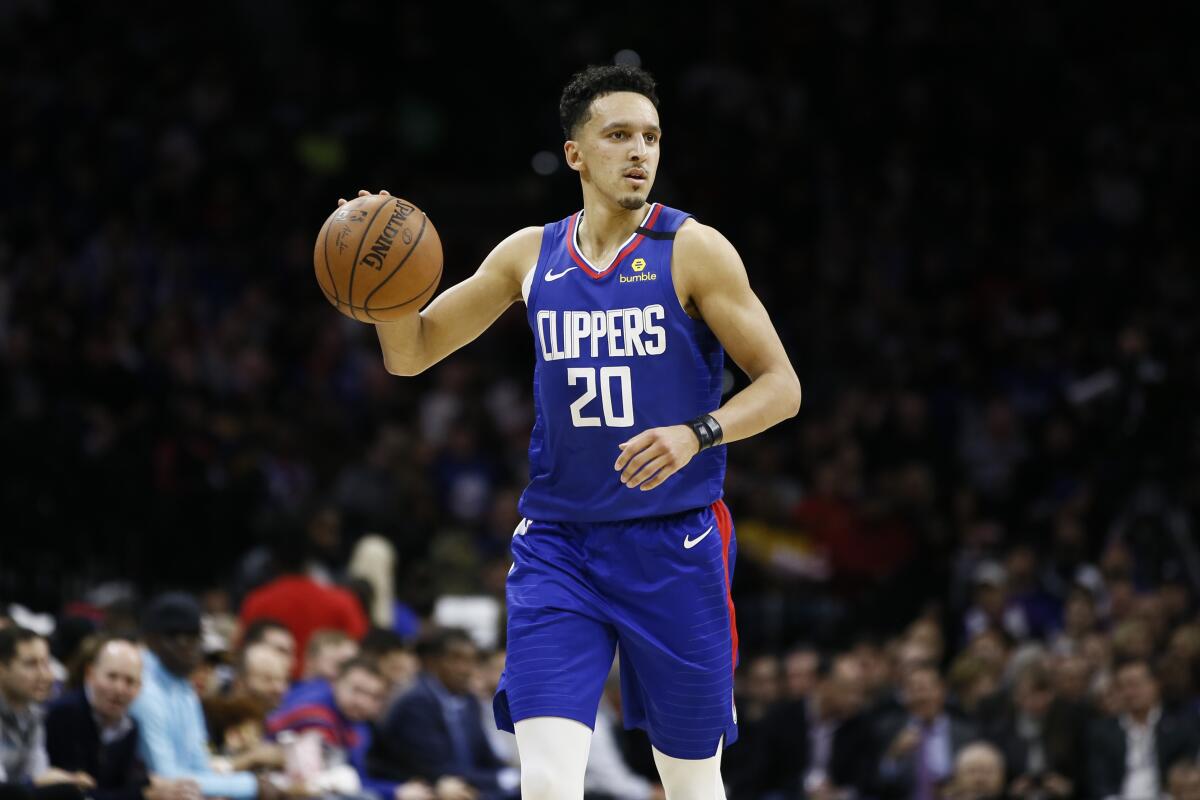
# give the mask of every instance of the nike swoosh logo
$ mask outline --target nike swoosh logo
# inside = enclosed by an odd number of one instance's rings
[[[690,549],[697,545],[701,541],[709,535],[713,529],[711,525],[705,532],[695,539],[691,539],[690,536],[685,536],[684,545],[684,549]]]
[[[556,274],[550,269],[548,269],[545,275],[545,281],[550,282],[559,279],[572,270],[578,267],[571,267],[561,272]]]

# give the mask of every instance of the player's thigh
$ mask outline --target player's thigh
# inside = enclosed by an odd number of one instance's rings
[[[713,756],[701,759],[680,759],[671,757],[654,748],[653,757],[668,800],[725,800],[725,791],[720,772],[722,742],[719,743]]]
[[[618,630],[625,722],[645,728],[654,746],[673,758],[696,759],[711,757],[722,736],[729,743],[736,739],[733,703],[733,674],[736,634],[728,577],[728,560],[732,545],[732,528],[719,509],[710,508],[664,520],[649,521],[625,546],[637,549],[636,568],[627,569],[624,583],[610,591],[614,623]]]
[[[616,631],[607,620],[604,604],[592,589],[581,569],[584,557],[578,537],[556,526],[534,523],[513,540],[514,565],[507,582],[507,656],[496,704],[497,721],[505,729],[518,720],[541,716],[562,717],[593,727],[599,699],[614,658]]]
[[[576,720],[553,717],[531,717],[516,723],[515,731],[521,763],[521,781],[522,799],[530,800],[582,800],[584,792],[584,780],[591,740],[592,730]]]

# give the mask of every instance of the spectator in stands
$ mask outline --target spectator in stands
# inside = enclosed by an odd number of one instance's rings
[[[944,686],[940,675],[935,667],[928,665],[914,668],[908,673],[903,686],[904,711],[881,721],[876,740],[882,746],[878,760],[877,789],[882,797],[918,800],[931,800],[937,796],[940,786],[951,777],[956,757],[961,750],[978,736],[973,725],[946,712]]]
[[[48,642],[45,638],[25,628],[12,625],[0,629],[0,782],[39,787],[66,785],[59,796],[67,796],[94,789],[96,783],[89,775],[79,770],[69,772],[51,767],[46,750],[44,725],[40,706],[49,698],[53,683]]]
[[[274,526],[273,551],[279,576],[249,594],[243,603],[239,618],[243,628],[258,619],[267,618],[282,621],[292,633],[300,650],[306,654],[309,639],[315,631],[326,629],[338,630],[357,641],[366,633],[368,626],[366,614],[353,594],[345,589],[320,583],[306,572],[305,526],[288,517],[281,517]],[[296,678],[307,671],[303,661],[292,672]]]
[[[244,651],[256,644],[262,643],[268,645],[286,658],[288,665],[288,676],[292,674],[296,667],[297,649],[296,640],[289,628],[279,621],[269,617],[260,617],[251,622],[241,633],[240,649]]]
[[[375,661],[388,684],[384,709],[390,708],[392,702],[411,687],[415,680],[420,667],[416,657],[400,635],[389,629],[375,627],[370,629],[360,644],[360,651],[362,655]]]
[[[1200,767],[1194,761],[1184,760],[1173,765],[1168,773],[1167,790],[1166,794],[1172,800],[1200,800]]]
[[[1119,715],[1094,721],[1088,736],[1088,788],[1090,796],[1099,800],[1116,796],[1128,800],[1151,800],[1158,797],[1167,783],[1167,772],[1170,766],[1183,759],[1195,759],[1199,743],[1194,716],[1164,714],[1160,702],[1158,682],[1148,663],[1142,660],[1130,660],[1117,667],[1115,679]]]
[[[467,632],[458,629],[445,628],[431,630],[418,641],[417,653],[422,665],[422,670],[413,688],[398,700],[388,714],[372,758],[372,764],[387,765],[408,774],[420,775],[435,785],[439,798],[445,795],[466,799],[477,793],[483,799],[519,797],[520,772],[501,762],[489,745],[483,729],[480,701],[470,692],[479,653]]]
[[[1052,679],[1044,664],[1034,661],[1019,675],[1013,690],[1011,705],[991,737],[1003,753],[1010,779],[1010,793],[1019,797],[1046,796],[1053,798],[1070,798],[1082,787],[1085,774],[1085,753],[1086,711],[1078,704],[1055,697]]]
[[[284,765],[284,753],[278,745],[264,740],[267,716],[279,708],[289,687],[289,658],[267,642],[261,641],[243,649],[232,685],[227,693],[205,697],[202,702],[211,739],[219,752],[227,758],[233,770],[281,769]]]
[[[191,779],[171,779],[147,775],[137,756],[138,736],[137,724],[129,714],[129,708],[140,691],[142,678],[142,658],[138,646],[128,639],[113,638],[101,643],[85,671],[85,688],[68,693],[54,703],[46,716],[46,744],[51,765],[64,771],[87,773],[96,784],[87,794],[95,800],[198,800],[201,796],[198,784]]]
[[[802,770],[801,779],[806,795],[821,800],[843,796],[867,786],[865,778],[872,771],[868,759],[872,746],[870,723],[863,712],[866,706],[866,683],[864,671],[858,659],[848,654],[841,654],[826,663],[817,688],[794,725],[803,736],[798,747],[792,750],[792,760]],[[775,725],[774,743],[788,742],[786,723],[790,715],[783,715]]]
[[[167,593],[154,598],[143,614],[143,631],[147,648],[143,655],[142,691],[130,710],[138,725],[141,756],[150,772],[168,778],[190,778],[196,781],[203,795],[241,800],[257,797],[263,800],[277,800],[282,794],[268,778],[248,772],[216,773],[209,759],[208,736],[199,698],[188,678],[202,659],[200,616],[200,607],[192,596],[180,593]]]
[[[385,697],[387,682],[375,663],[367,658],[354,658],[342,665],[340,675],[331,683],[321,678],[308,683],[301,692],[295,693],[268,719],[267,728],[271,736],[278,737],[283,731],[317,731],[329,746],[340,752],[355,769],[364,787],[384,798],[395,800],[432,800],[433,795],[428,785],[419,779],[396,781],[371,777],[367,767],[367,754],[371,747],[373,736],[371,722],[378,717]]]
[[[987,742],[975,742],[965,746],[957,755],[952,779],[946,790],[945,795],[949,800],[999,800],[1004,797],[1005,773],[1005,763],[999,750]]]
[[[305,668],[302,679],[293,685],[289,693],[301,690],[306,684],[322,681],[332,683],[341,673],[342,666],[359,655],[359,644],[344,632],[337,630],[317,630],[311,636],[305,649]]]

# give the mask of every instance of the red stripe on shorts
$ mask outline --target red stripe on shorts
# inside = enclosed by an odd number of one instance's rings
[[[738,638],[735,609],[731,591],[731,578],[729,568],[729,554],[733,530],[731,514],[723,500],[718,500],[711,506],[715,514],[717,525],[722,541],[722,551],[727,589],[727,601],[731,628],[732,656],[733,665],[736,669],[738,658]]]

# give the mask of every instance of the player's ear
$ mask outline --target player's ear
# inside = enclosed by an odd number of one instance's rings
[[[565,160],[569,168],[578,172],[582,170],[582,155],[578,143],[573,140],[567,140],[564,144],[564,150]]]

